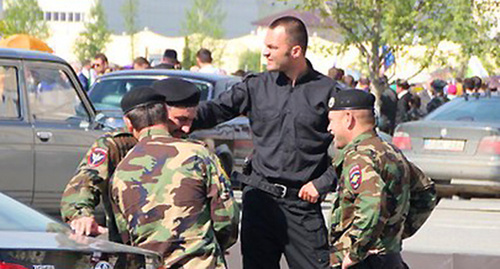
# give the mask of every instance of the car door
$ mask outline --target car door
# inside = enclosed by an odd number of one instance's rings
[[[21,63],[19,60],[0,60],[0,174],[0,190],[12,197],[24,203],[28,204],[32,202],[33,190],[34,169],[33,130],[31,125],[26,118],[27,112],[24,105],[26,103],[20,82],[22,80]]]
[[[25,66],[26,72],[32,75],[34,79],[27,85],[30,113],[34,128],[34,152],[35,158],[34,191],[33,206],[50,213],[59,213],[59,206],[62,193],[69,180],[74,174],[77,167],[89,147],[102,132],[93,130],[90,125],[93,114],[92,108],[86,100],[86,96],[81,89],[74,74],[68,66],[60,63],[34,62],[27,62]]]

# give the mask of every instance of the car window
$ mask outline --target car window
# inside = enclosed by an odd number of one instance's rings
[[[95,108],[100,111],[111,110],[120,110],[120,103],[124,94],[138,86],[148,86],[158,79],[156,78],[132,78],[128,79],[108,79],[96,82],[92,89],[89,93],[89,97]],[[192,81],[198,88],[201,92],[200,100],[207,100],[210,89],[209,84]]]
[[[25,70],[25,74],[27,82],[28,97],[32,116],[37,121],[61,121],[78,123],[83,120],[88,120],[89,116],[87,112],[83,107],[77,93],[77,91],[69,78],[68,74],[64,71],[55,67],[43,67],[35,65],[34,66],[28,65]]]
[[[468,101],[462,99],[458,100],[454,100],[444,105],[426,117],[426,120],[441,121],[463,121],[486,122],[500,122],[500,99],[496,98],[481,98],[477,100],[471,97]]]
[[[19,118],[20,116],[19,88],[18,84],[17,73],[18,72],[17,68],[9,66],[0,66],[0,118],[4,119],[15,118]]]
[[[67,230],[66,226],[50,218],[11,198],[1,193],[0,194],[0,206],[3,210],[0,210],[0,230],[5,231],[29,231],[52,232],[62,231]]]

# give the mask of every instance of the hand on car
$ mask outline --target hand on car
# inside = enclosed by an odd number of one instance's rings
[[[71,221],[70,225],[76,235],[84,235],[88,236],[91,235],[96,236],[107,232],[109,230],[108,229],[102,226],[101,226],[96,222],[94,217],[80,217]]]
[[[318,200],[320,196],[316,188],[312,182],[308,182],[308,183],[301,187],[301,188],[298,195],[301,199],[309,202],[310,203],[316,203]]]

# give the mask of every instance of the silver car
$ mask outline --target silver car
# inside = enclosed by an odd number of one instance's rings
[[[5,195],[0,193],[0,238],[0,269],[29,269],[33,268],[54,269],[62,268],[67,269],[110,268],[118,268],[155,269],[160,267],[161,257],[158,253],[142,249],[93,238],[75,235],[64,225],[40,213]]]
[[[427,175],[441,183],[458,183],[467,185],[478,184],[498,185],[500,181],[500,96],[469,96],[467,97],[459,97],[443,105],[420,121],[403,123],[396,128],[393,138],[393,143],[401,149],[407,157],[417,164]]]

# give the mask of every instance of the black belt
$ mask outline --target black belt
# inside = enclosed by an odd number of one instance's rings
[[[267,193],[279,198],[298,198],[299,189],[290,187],[282,184],[269,182],[262,177],[258,175],[254,172],[249,175],[245,175],[235,171],[231,174],[232,179],[248,185],[256,188]]]

